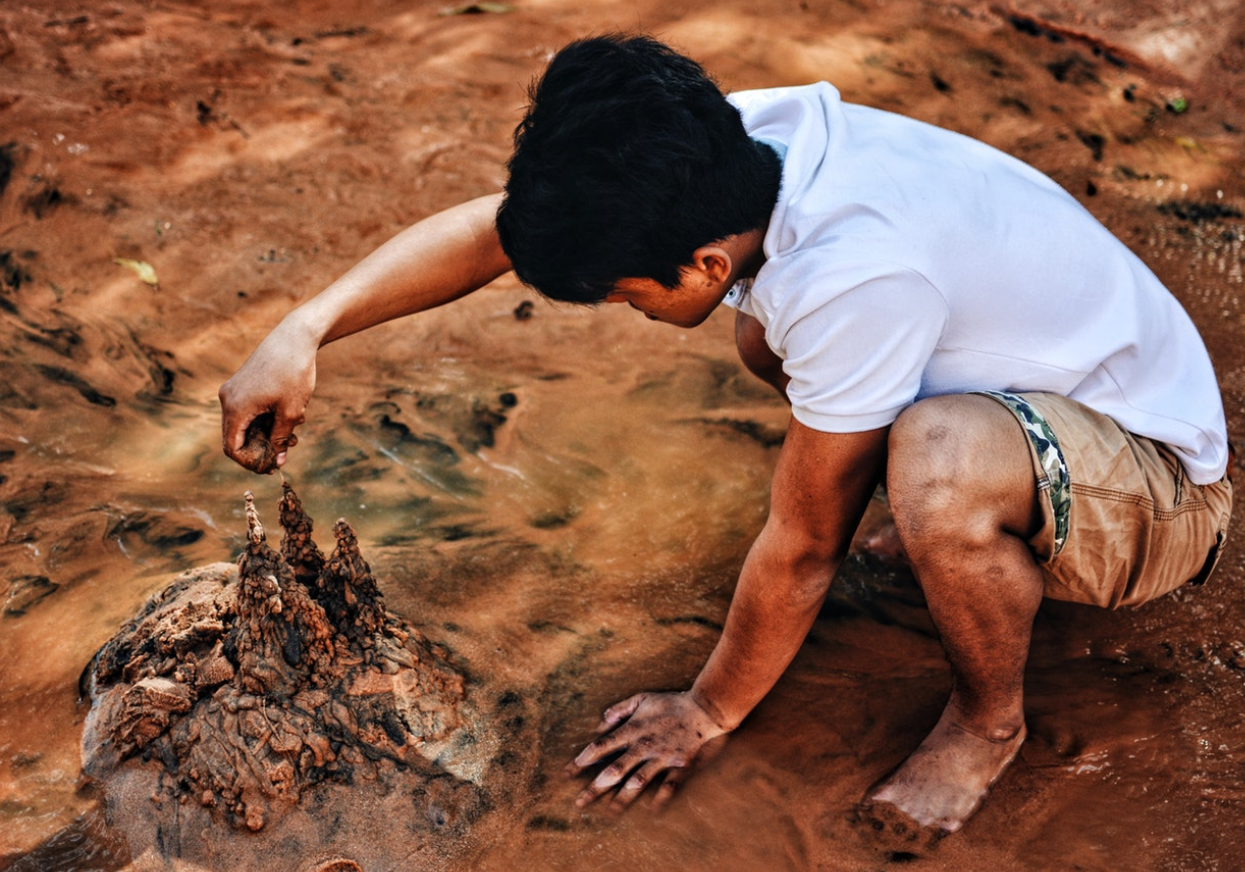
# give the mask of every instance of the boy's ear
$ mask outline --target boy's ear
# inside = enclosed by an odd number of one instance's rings
[[[698,248],[694,251],[692,261],[694,266],[713,282],[718,283],[725,281],[730,274],[733,266],[731,255],[722,247],[716,244],[709,244]]]

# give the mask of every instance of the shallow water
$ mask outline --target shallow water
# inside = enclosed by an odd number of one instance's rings
[[[1243,432],[1241,107],[1232,53],[1243,23],[1215,3],[1179,4],[1197,53],[1140,66],[1167,11],[1125,28],[1111,20],[1112,4],[1021,4],[1050,27],[977,8],[900,0],[803,8],[777,1],[677,11],[662,4],[545,4],[506,15],[438,17],[432,5],[299,3],[282,13],[239,0],[214,6],[119,4],[68,16],[52,2],[0,8],[0,110],[10,171],[0,214],[0,868],[143,868],[101,820],[94,789],[79,778],[77,677],[98,646],[177,570],[235,556],[243,539],[242,490],[275,504],[280,481],[245,474],[220,456],[215,389],[280,315],[416,216],[496,187],[525,83],[550,49],[587,30],[643,25],[696,54],[732,88],[830,77],[853,99],[903,111],[980,136],[1030,160],[1065,184],[1159,271],[1203,328],[1220,374],[1233,435]],[[1029,676],[1030,741],[982,813],[923,858],[876,851],[847,820],[854,802],[912,749],[935,719],[947,691],[947,671],[912,579],[901,569],[854,557],[791,671],[713,762],[663,815],[576,813],[561,768],[586,740],[601,708],[639,689],[687,686],[713,645],[743,555],[760,525],[787,410],[735,362],[727,316],[690,333],[648,323],[628,311],[583,312],[536,302],[527,320],[514,312],[531,295],[506,278],[472,299],[325,349],[316,399],[287,470],[323,531],[340,515],[353,522],[392,607],[452,650],[489,706],[522,705],[506,719],[513,775],[467,841],[430,847],[444,869],[869,869],[1235,869],[1245,845],[1243,559],[1230,550],[1214,584],[1123,615],[1051,604],[1040,615]],[[146,286],[116,258],[150,261],[161,284]],[[1179,115],[1164,108],[1179,93],[1193,107]],[[866,526],[885,522],[880,498]],[[293,870],[314,858],[280,857]]]

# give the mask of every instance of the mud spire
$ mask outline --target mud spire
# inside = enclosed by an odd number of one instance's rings
[[[281,554],[286,563],[293,569],[296,578],[304,584],[312,584],[322,571],[327,560],[312,538],[313,521],[306,513],[298,497],[289,482],[283,482],[283,495],[279,503],[280,521],[285,533],[281,545]]]
[[[327,561],[311,538],[312,523],[288,484],[279,505],[285,535],[280,555],[270,547],[251,492],[246,493],[247,540],[234,574],[219,566],[185,574],[155,598],[100,651],[91,667],[92,707],[83,736],[84,766],[89,774],[104,778],[130,760],[137,766],[150,759],[175,777],[160,781],[161,790],[224,812],[231,822],[256,831],[298,799],[304,789],[328,780],[345,783],[391,777],[397,772],[456,781],[440,764],[448,741],[462,725],[463,679],[418,631],[385,611],[380,591],[349,524],[340,520],[335,527],[336,549]]]

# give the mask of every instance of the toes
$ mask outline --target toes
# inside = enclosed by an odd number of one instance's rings
[[[910,818],[894,805],[886,801],[868,800],[857,805],[849,819],[863,839],[877,849],[892,854],[902,854],[909,858],[921,856],[933,848],[947,832],[936,826],[923,826]]]

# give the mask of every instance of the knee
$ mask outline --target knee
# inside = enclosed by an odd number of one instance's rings
[[[966,443],[961,409],[956,397],[935,397],[917,402],[903,411],[891,427],[888,439],[887,487],[890,492],[936,499],[955,489],[956,484],[972,473],[972,447]]]
[[[970,536],[979,528],[983,534],[996,526],[998,510],[1007,500],[1006,490],[1015,487],[1011,479],[1017,449],[1025,452],[1024,463],[1028,463],[1027,447],[1009,412],[991,399],[977,396],[954,395],[930,398],[913,404],[900,415],[889,432],[887,486],[891,509],[901,536],[908,538],[921,535],[946,536],[948,528],[955,529],[957,537]]]

